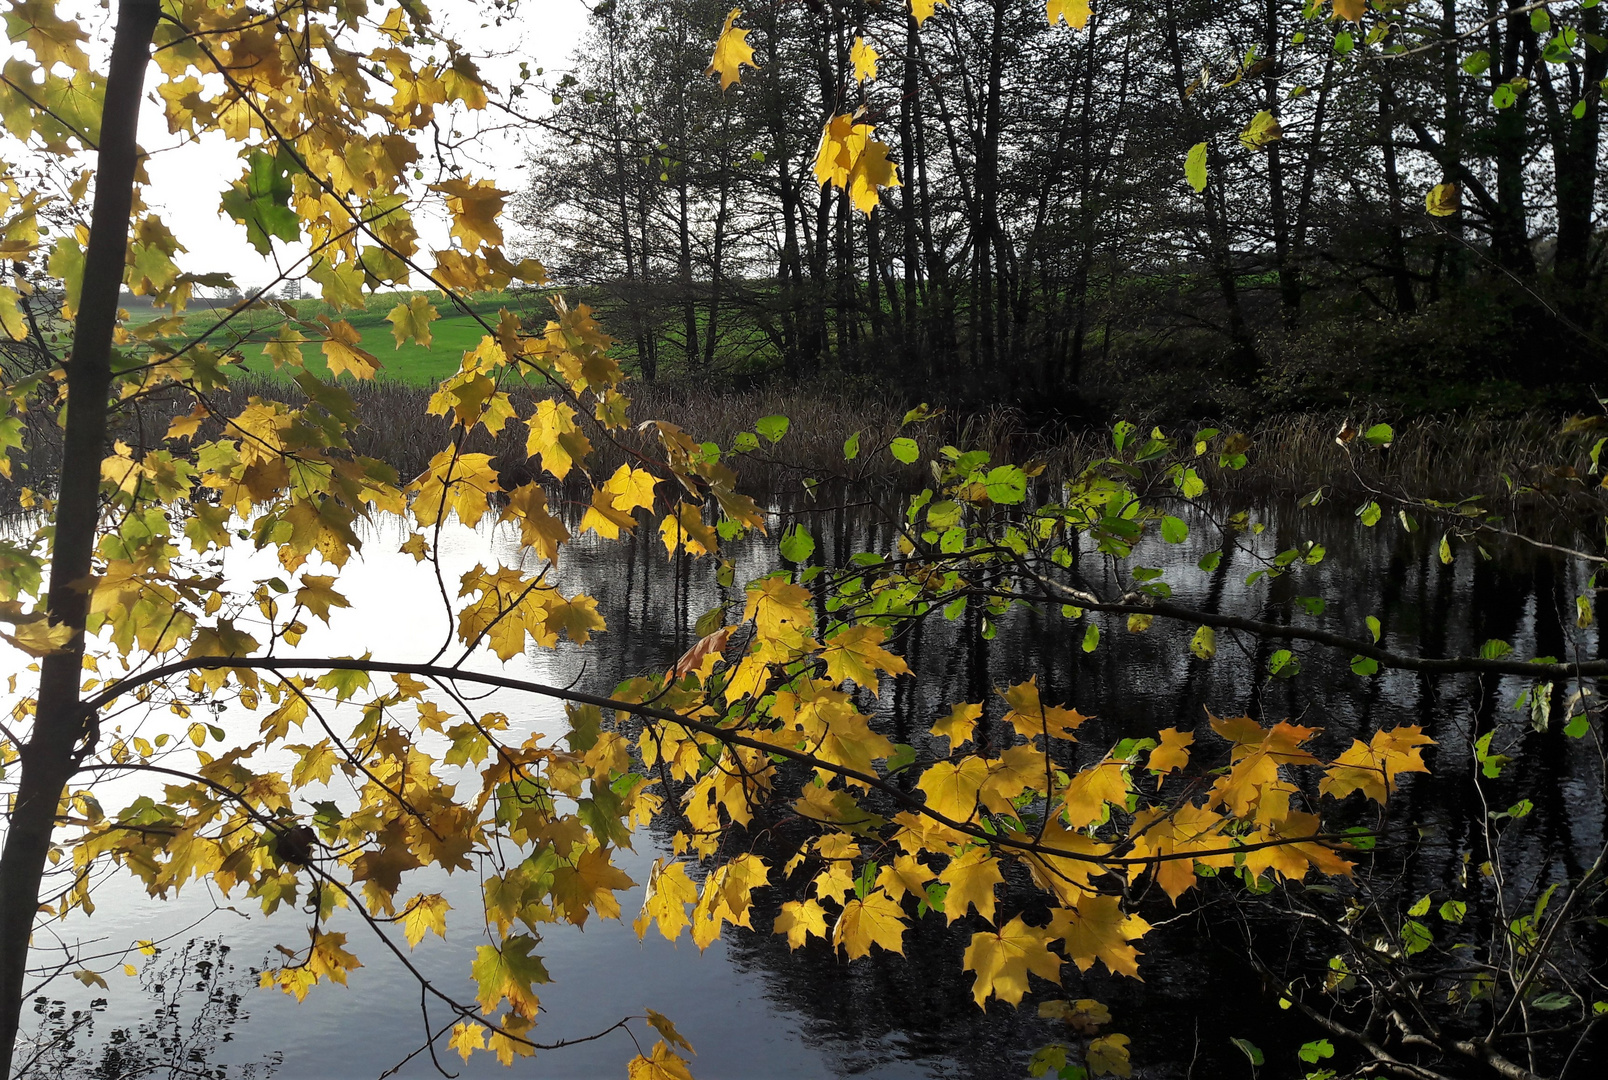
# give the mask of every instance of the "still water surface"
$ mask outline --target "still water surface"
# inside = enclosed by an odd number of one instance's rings
[[[626,922],[591,918],[583,929],[552,927],[541,949],[555,983],[544,988],[539,1040],[582,1038],[647,1007],[669,1015],[698,1050],[693,1069],[702,1080],[747,1077],[1023,1077],[1026,1052],[1058,1035],[1037,1019],[1034,1002],[1057,995],[1107,1001],[1144,1077],[1241,1075],[1246,1065],[1228,1039],[1249,1036],[1279,1061],[1310,1036],[1269,1001],[1236,955],[1237,932],[1205,912],[1146,911],[1158,928],[1143,941],[1142,983],[1068,971],[1064,994],[1041,982],[1019,1011],[996,1002],[978,1011],[959,958],[975,927],[923,919],[906,934],[904,958],[883,953],[849,966],[816,940],[796,954],[770,933],[733,931],[701,954],[687,939],[672,947],[655,933],[641,943],[628,925],[642,901],[641,887],[618,895]],[[1470,796],[1468,734],[1502,726],[1496,745],[1518,732],[1517,682],[1390,673],[1368,681],[1350,674],[1345,658],[1301,649],[1304,672],[1292,681],[1267,678],[1268,645],[1221,636],[1215,662],[1188,656],[1189,626],[1127,635],[1113,622],[1095,653],[1081,651],[1082,628],[1049,611],[1011,616],[992,642],[981,642],[966,622],[929,624],[903,642],[915,676],[884,690],[882,713],[889,736],[921,745],[927,726],[953,702],[987,700],[992,690],[1036,673],[1046,701],[1066,701],[1097,718],[1081,730],[1080,754],[1093,760],[1118,738],[1201,724],[1205,710],[1322,725],[1321,757],[1378,728],[1420,722],[1441,741],[1432,775],[1408,782],[1392,812],[1419,825],[1424,843],[1403,865],[1405,892],[1445,888],[1484,811]],[[1556,655],[1601,655],[1602,641],[1565,618],[1582,583],[1578,567],[1533,559],[1441,565],[1427,539],[1379,530],[1355,536],[1299,580],[1245,587],[1246,557],[1230,553],[1212,576],[1195,570],[1208,530],[1198,528],[1185,546],[1157,548],[1145,562],[1167,568],[1178,601],[1259,617],[1291,594],[1328,597],[1319,625],[1354,633],[1367,613],[1380,616],[1386,643],[1408,652],[1463,653],[1494,637]],[[421,1045],[418,991],[403,967],[375,947],[358,919],[335,916],[364,963],[346,986],[319,985],[301,1005],[275,991],[245,991],[244,1014],[206,1057],[215,1066],[282,1057],[274,1075],[308,1080],[368,1080],[390,1070]],[[723,599],[709,566],[671,564],[652,534],[633,544],[576,544],[559,569],[561,588],[595,595],[610,627],[584,654],[566,646],[517,658],[503,670],[546,683],[606,690],[626,675],[665,667],[691,643],[693,620]],[[442,604],[431,568],[394,551],[401,524],[381,521],[365,552],[344,570],[341,587],[353,604],[303,641],[304,653],[426,659],[446,636]],[[306,941],[294,911],[263,918],[253,902],[213,897],[200,885],[165,903],[113,879],[98,895],[98,912],[60,927],[64,939],[120,945],[134,938],[221,936],[242,972],[281,945]],[[1572,871],[1603,834],[1602,790],[1588,760],[1555,731],[1524,742],[1519,764],[1500,782],[1535,799],[1537,844],[1530,875]],[[446,942],[429,936],[411,958],[447,990],[469,998],[480,883],[469,875],[412,875],[403,891],[443,891],[453,906]],[[617,1077],[636,1047],[620,1032],[518,1063],[511,1074],[482,1054],[466,1067],[440,1043],[448,1071],[469,1076]],[[842,511],[803,518],[820,542],[817,558],[835,564],[857,549],[886,549],[889,539],[870,520]],[[440,546],[446,582],[478,562],[519,560],[516,533],[448,528]],[[563,731],[557,704],[497,693],[479,703],[508,713],[518,731]],[[116,973],[98,1034],[146,1019],[153,1000]],[[1264,512],[1267,532],[1248,541],[1271,553],[1307,537],[1318,523],[1291,510]],[[668,839],[654,832],[617,861],[640,884]],[[736,548],[738,582],[772,569],[765,544]],[[271,560],[231,555],[230,576],[273,576]],[[255,736],[257,717],[224,713],[216,722],[244,738]],[[438,1076],[428,1056],[414,1056],[396,1075]],[[103,803],[120,807],[134,791],[101,785]],[[73,1007],[84,999],[57,984],[50,990]]]

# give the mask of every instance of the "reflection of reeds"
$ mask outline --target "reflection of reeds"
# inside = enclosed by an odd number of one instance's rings
[[[792,422],[785,438],[774,446],[766,440],[734,465],[750,491],[796,491],[801,479],[850,475],[918,485],[931,479],[925,464],[901,465],[884,448],[899,434],[916,438],[925,456],[945,445],[987,452],[993,462],[1043,461],[1048,477],[1068,477],[1112,451],[1109,431],[1056,423],[1031,427],[1016,410],[1001,406],[965,414],[947,414],[902,429],[903,408],[884,400],[851,396],[817,388],[777,388],[715,393],[696,383],[628,383],[633,421],[666,420],[699,439],[728,448],[761,417],[781,413]],[[1511,481],[1582,490],[1593,485],[1585,459],[1591,440],[1560,434],[1558,424],[1536,414],[1512,419],[1427,418],[1396,423],[1395,442],[1387,452],[1365,447],[1360,439],[1343,449],[1333,437],[1341,425],[1336,417],[1300,414],[1272,418],[1245,433],[1253,440],[1246,469],[1221,468],[1212,452],[1195,464],[1211,490],[1233,498],[1298,494],[1324,487],[1343,497],[1377,486],[1426,497],[1503,496]],[[405,481],[421,473],[449,435],[447,419],[425,413],[431,389],[389,381],[358,383],[343,379],[341,386],[354,398],[362,425],[350,435],[355,452],[391,463]],[[19,485],[52,491],[60,442],[49,412],[33,411],[28,449],[12,482],[0,481],[0,501],[14,507]],[[510,422],[496,437],[478,429],[465,441],[464,450],[493,454],[509,482],[535,478],[526,460],[524,425]],[[177,394],[170,401],[149,400],[123,417],[115,436],[134,446],[151,445],[188,406]],[[254,396],[300,404],[300,390],[282,381],[237,378],[235,386],[208,398],[219,412],[233,413]],[[606,475],[638,453],[654,455],[657,439],[634,428],[616,434],[613,445],[595,437],[594,471]],[[858,431],[859,458],[845,462],[843,445]],[[1558,470],[1576,469],[1585,482],[1569,480]],[[1178,428],[1169,434],[1186,441],[1194,432]],[[217,428],[207,425],[199,437],[215,436]]]

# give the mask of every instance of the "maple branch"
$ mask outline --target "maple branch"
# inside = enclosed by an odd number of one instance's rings
[[[109,687],[83,703],[86,710],[99,710],[124,694],[169,676],[197,670],[257,670],[314,669],[414,675],[435,679],[467,681],[622,712],[677,725],[727,743],[776,755],[852,780],[883,793],[903,807],[986,843],[1036,854],[1107,866],[1148,865],[1166,861],[1238,854],[1266,848],[1315,843],[1327,846],[1342,845],[1373,834],[1317,834],[1248,843],[1215,849],[1157,854],[1140,858],[1072,851],[990,832],[977,825],[956,820],[928,807],[925,802],[876,775],[827,761],[799,750],[756,739],[666,709],[510,677],[429,664],[366,660],[350,658],[191,657],[164,665]],[[1113,846],[1113,853],[1131,845],[1126,840]]]

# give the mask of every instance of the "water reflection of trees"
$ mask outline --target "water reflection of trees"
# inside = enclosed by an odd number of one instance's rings
[[[1413,778],[1391,804],[1393,842],[1373,857],[1367,888],[1384,901],[1450,892],[1472,866],[1488,860],[1487,801],[1534,802],[1521,847],[1504,853],[1511,887],[1531,897],[1549,881],[1578,877],[1601,843],[1606,806],[1596,758],[1555,723],[1536,733],[1511,705],[1523,688],[1517,680],[1388,672],[1367,680],[1349,671],[1349,658],[1308,648],[1295,679],[1268,678],[1268,656],[1287,642],[1222,637],[1213,662],[1193,658],[1186,644],[1193,628],[1156,625],[1142,635],[1109,631],[1097,652],[1083,653],[1080,636],[1057,611],[1010,616],[987,641],[967,619],[918,623],[898,641],[915,674],[900,681],[879,706],[885,734],[924,749],[931,722],[956,701],[983,701],[999,716],[993,690],[1036,673],[1045,697],[1094,716],[1062,764],[1073,767],[1127,736],[1152,736],[1162,727],[1196,728],[1206,713],[1291,719],[1325,729],[1316,751],[1329,757],[1380,729],[1417,723],[1439,741],[1432,774]],[[1068,970],[1064,994],[1045,984],[1017,1010],[995,1002],[986,1014],[974,1006],[960,960],[977,920],[919,920],[907,931],[904,957],[881,953],[850,966],[816,939],[794,953],[777,934],[738,931],[730,940],[735,961],[764,975],[771,999],[803,1018],[806,1035],[836,1056],[843,1074],[1021,1076],[1024,1051],[1059,1034],[1036,1016],[1034,1001],[1052,996],[1095,997],[1110,1004],[1148,1076],[1213,1075],[1246,1067],[1230,1037],[1251,1037],[1274,1062],[1294,1062],[1298,1046],[1325,1033],[1292,1011],[1280,1010],[1251,956],[1290,972],[1325,971],[1334,944],[1272,907],[1239,905],[1240,886],[1230,881],[1207,886],[1174,908],[1163,897],[1140,908],[1158,928],[1145,939],[1144,983]],[[1361,534],[1348,522],[1335,549],[1300,587],[1328,598],[1324,618],[1356,622],[1373,613],[1386,638],[1419,655],[1469,654],[1494,637],[1540,656],[1606,655],[1602,635],[1575,627],[1571,611],[1584,574],[1575,565],[1518,551],[1449,566],[1437,559],[1433,537],[1383,530]],[[621,673],[664,667],[690,642],[686,627],[722,598],[707,567],[672,564],[643,543],[617,563],[570,567],[613,613]],[[1177,597],[1206,611],[1288,620],[1298,578],[1250,588],[1229,544],[1213,574],[1184,574]],[[837,510],[803,518],[818,540],[817,559],[887,545],[871,518]],[[1493,731],[1493,748],[1511,748],[1517,759],[1500,779],[1476,788],[1472,742]],[[1267,549],[1289,548],[1318,524],[1289,512],[1268,514]],[[755,827],[754,849],[792,850],[798,839],[784,811]],[[1490,934],[1495,895],[1475,886],[1465,938]],[[1190,544],[1158,551],[1154,566],[1194,565],[1207,550]],[[1588,968],[1608,960],[1601,938],[1581,942],[1575,962]],[[756,898],[754,925],[768,928],[781,897]],[[1342,823],[1375,824],[1359,799],[1340,808]],[[1293,896],[1289,908],[1331,902],[1321,888]],[[1024,888],[1001,908],[1014,914],[1031,892]],[[1550,705],[1561,716],[1565,688],[1557,686]],[[742,565],[738,580],[770,567]]]
[[[192,939],[183,946],[149,956],[138,976],[139,988],[151,1002],[148,1015],[137,1023],[106,1028],[106,998],[93,998],[86,1007],[71,1008],[66,1000],[40,995],[32,1003],[37,1026],[16,1056],[22,1063],[12,1080],[132,1080],[145,1077],[167,1080],[264,1080],[279,1066],[283,1056],[278,1050],[256,1060],[240,1061],[224,1047],[248,1018],[243,994],[256,985],[256,971],[238,969],[222,939]]]

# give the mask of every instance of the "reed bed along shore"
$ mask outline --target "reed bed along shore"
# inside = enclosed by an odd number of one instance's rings
[[[791,423],[784,439],[743,455],[733,463],[746,487],[756,492],[784,494],[806,479],[879,479],[893,486],[918,486],[928,479],[925,465],[901,465],[883,448],[897,435],[913,436],[926,454],[946,445],[986,451],[994,462],[1043,461],[1049,478],[1069,478],[1112,450],[1111,429],[1058,423],[1030,424],[1019,411],[1004,406],[968,413],[942,413],[930,420],[903,428],[906,404],[807,386],[714,392],[696,383],[629,383],[633,420],[669,420],[700,440],[726,447],[763,417],[784,414]],[[1499,420],[1451,416],[1394,422],[1395,439],[1387,451],[1339,444],[1334,435],[1348,418],[1362,427],[1392,418],[1299,414],[1270,417],[1245,427],[1222,425],[1221,431],[1249,436],[1248,465],[1238,470],[1222,467],[1211,453],[1195,464],[1211,490],[1226,497],[1254,499],[1299,496],[1323,487],[1336,498],[1382,489],[1424,498],[1459,499],[1479,494],[1495,501],[1508,497],[1515,486],[1538,485],[1563,493],[1597,488],[1587,459],[1594,437],[1562,432],[1561,418],[1527,415]],[[450,434],[447,418],[427,414],[431,388],[395,382],[342,383],[362,420],[351,436],[354,452],[389,462],[404,480],[421,473]],[[51,491],[60,441],[50,413],[34,411],[27,449],[9,481],[0,478],[0,501],[13,506],[20,486]],[[494,438],[482,429],[469,436],[464,450],[492,454],[508,479],[518,481],[536,476],[525,455],[525,426],[511,422]],[[117,436],[133,446],[150,445],[189,404],[151,399],[126,414]],[[300,404],[301,390],[283,381],[243,378],[209,398],[215,409],[228,415],[255,397]],[[637,454],[653,455],[657,438],[634,428],[596,443],[595,470],[606,475]],[[858,432],[861,452],[854,462],[844,461],[844,443]],[[1194,426],[1173,424],[1165,432],[1185,442],[1197,434]]]

